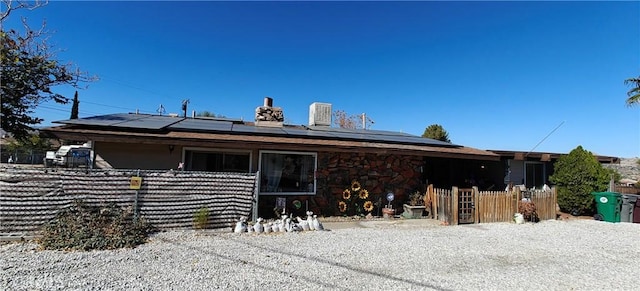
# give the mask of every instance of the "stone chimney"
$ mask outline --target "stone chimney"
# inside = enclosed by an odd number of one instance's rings
[[[255,117],[255,126],[279,127],[283,127],[284,117],[282,108],[278,107],[273,107],[273,99],[269,97],[265,97],[263,106],[257,107]]]

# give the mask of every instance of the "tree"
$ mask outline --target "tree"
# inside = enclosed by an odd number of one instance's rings
[[[438,124],[432,124],[427,127],[422,135],[422,137],[427,138],[429,138],[442,141],[449,143],[451,143],[450,139],[449,139],[447,131],[440,125]]]
[[[218,114],[212,113],[214,112],[206,111],[207,110],[196,113],[196,116],[201,117],[221,118],[226,118],[226,116]]]
[[[561,157],[554,163],[554,174],[548,178],[552,183],[556,184],[558,191],[558,204],[561,210],[574,215],[591,214],[595,213],[595,201],[591,193],[605,191],[607,188],[612,175],[614,171],[603,167],[592,153],[579,146],[567,155]]]
[[[70,119],[78,119],[79,111],[79,110],[78,91],[75,91],[72,108],[71,111]]]
[[[42,162],[33,160],[34,157],[44,154],[47,150],[52,150],[53,146],[50,140],[46,138],[40,137],[38,133],[34,133],[32,132],[25,138],[21,140],[17,140],[13,138],[9,138],[7,143],[3,146],[1,155],[3,160],[7,160],[10,155],[15,163],[20,160],[22,162]]]
[[[640,76],[637,78],[632,78],[626,79],[624,83],[628,86],[631,85],[632,88],[627,92],[628,99],[626,101],[627,106],[632,106],[638,104],[640,104]]]
[[[27,138],[20,140],[10,140],[7,145],[7,150],[13,152],[18,151],[22,151],[26,152],[33,151],[40,152],[50,150],[52,149],[52,145],[49,139],[41,137],[36,133],[31,133]]]
[[[0,34],[0,40],[2,47],[0,54],[1,63],[0,82],[0,94],[2,98],[0,113],[0,127],[7,131],[12,133],[15,138],[21,140],[28,137],[33,125],[40,124],[44,120],[33,115],[34,110],[38,105],[48,101],[52,101],[63,104],[69,102],[68,98],[52,91],[53,87],[61,85],[70,85],[76,87],[83,83],[95,80],[95,78],[89,76],[70,64],[63,64],[55,55],[47,43],[48,34],[44,29],[44,22],[40,30],[35,31],[30,28],[25,18],[22,20],[24,30],[23,34],[14,29],[5,29],[4,22],[13,10],[22,8],[33,9],[45,5],[47,2],[16,2],[8,0],[3,0],[1,6],[0,23],[2,27]]]
[[[348,115],[345,111],[341,110],[337,110],[332,113],[333,117],[333,122],[334,126],[341,128],[350,129],[363,129],[363,123],[362,125],[363,116],[362,114],[356,115]],[[370,127],[373,123],[372,119],[366,118],[366,125]]]

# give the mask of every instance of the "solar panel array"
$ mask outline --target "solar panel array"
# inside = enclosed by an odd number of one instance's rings
[[[314,126],[306,127],[307,126],[261,127],[243,124],[226,119],[198,119],[156,115],[136,114],[112,114],[79,119],[64,120],[55,123],[79,125],[113,127],[122,128],[159,130],[163,129],[179,131],[220,132],[250,135],[262,135],[288,137],[315,138],[341,140],[352,140],[373,142],[424,145],[446,147],[460,147],[459,145],[399,132],[375,130],[350,129]]]
[[[167,116],[135,114],[113,114],[109,115],[105,115],[79,119],[72,119],[55,122],[57,123],[81,125],[102,126],[124,128],[160,130],[183,120],[183,118]]]

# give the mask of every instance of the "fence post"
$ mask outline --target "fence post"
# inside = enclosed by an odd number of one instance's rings
[[[434,189],[433,191],[433,195],[434,199],[432,203],[432,207],[434,210],[433,215],[434,219],[439,219],[438,213],[439,203],[440,198],[438,194]]]
[[[519,213],[519,207],[521,199],[521,191],[519,187],[515,187],[514,186],[516,199],[515,204],[515,208],[513,212],[515,213]]]
[[[252,215],[252,220],[254,223],[257,222],[258,212],[258,206],[259,188],[258,190],[260,177],[259,171],[256,171],[255,175],[256,175],[254,186],[253,208]]]
[[[139,216],[138,202],[139,198],[139,188],[135,190],[134,207],[134,220],[137,221]],[[140,169],[138,169],[136,175],[136,177],[140,177]]]
[[[559,206],[557,200],[557,189],[554,185],[551,189],[553,202],[553,212],[554,214],[553,219],[557,219],[558,218],[558,214]],[[634,210],[637,211],[639,210]]]
[[[473,204],[474,220],[474,224],[480,223],[479,222],[479,211],[478,207],[479,203],[479,199],[478,194],[479,196],[479,191],[477,186],[473,186],[472,189]]]
[[[430,214],[431,218],[434,218],[434,213],[435,213],[434,209],[435,201],[434,197],[433,184],[429,184],[427,188],[427,196],[430,201]],[[426,203],[425,204],[426,206]]]
[[[452,188],[452,193],[451,206],[450,204],[451,210],[451,216],[450,214],[451,220],[450,225],[457,225],[458,223],[458,213],[459,209],[458,200],[459,191],[458,187],[454,186]]]

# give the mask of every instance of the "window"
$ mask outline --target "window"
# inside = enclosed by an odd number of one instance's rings
[[[314,153],[293,152],[260,151],[260,194],[289,195],[314,195],[316,190],[315,176],[317,155]]]
[[[217,150],[213,149],[185,149],[184,158],[185,163],[184,170],[195,171],[224,172],[250,172],[250,152]]]
[[[546,183],[545,178],[545,171],[543,163],[535,162],[525,162],[525,184],[527,188],[542,188],[545,183]]]

